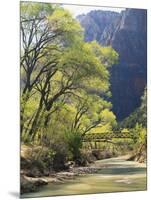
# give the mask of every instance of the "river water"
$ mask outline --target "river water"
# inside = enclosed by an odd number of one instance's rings
[[[73,180],[67,180],[66,183],[51,183],[47,185],[42,187],[38,192],[30,193],[25,194],[21,196],[22,198],[27,197],[53,196],[62,195],[85,194],[112,192],[136,191],[142,190],[146,190],[147,186],[146,181],[147,177],[146,176],[146,164],[142,164],[132,161],[127,161],[126,162],[125,157],[116,157],[118,158],[113,158],[96,161],[97,162],[93,165],[101,168],[99,169],[97,174],[91,174],[83,175],[79,176]]]

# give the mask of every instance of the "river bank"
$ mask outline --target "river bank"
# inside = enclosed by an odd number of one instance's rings
[[[75,167],[66,171],[64,171],[52,174],[50,176],[37,178],[27,178],[27,184],[31,183],[35,186],[35,190],[26,192],[21,195],[22,197],[26,197],[38,195],[55,195],[64,194],[63,187],[65,190],[65,194],[71,194],[101,192],[123,191],[140,190],[145,190],[146,186],[146,163],[140,163],[133,161],[127,161],[131,156],[127,155],[125,156],[120,156],[116,158],[112,158],[101,160],[96,161],[92,164],[87,167]],[[96,180],[96,186],[94,183],[92,186],[93,189],[89,191],[85,188],[90,188],[90,184],[89,179],[95,182]],[[66,187],[72,188],[70,186],[78,188],[76,191],[66,190]],[[81,183],[84,187],[78,187]],[[104,183],[107,187],[104,188]],[[101,184],[103,181],[103,185]],[[30,188],[32,188],[31,186],[30,184]],[[109,185],[109,189],[107,189]]]
[[[93,174],[98,172],[99,169],[100,171],[100,166],[95,166],[95,164],[90,164],[89,166],[85,167],[73,167],[65,171],[57,172],[55,172],[48,175],[50,176],[34,177],[30,177],[26,175],[26,172],[22,171],[21,174],[21,193],[25,193],[37,191],[40,186],[46,185],[50,183],[63,183],[68,180],[72,180],[76,178],[78,176],[86,174]]]
[[[53,161],[51,161],[51,157],[49,157],[49,151],[47,148],[39,146],[30,145],[21,145],[21,194],[26,193],[37,191],[41,186],[46,185],[50,183],[63,183],[67,180],[71,180],[80,175],[84,174],[88,174],[97,173],[97,170],[101,167],[97,167],[93,164],[96,160],[100,160],[112,157],[117,155],[115,154],[111,151],[106,150],[102,151],[98,150],[93,150],[83,151],[80,159],[82,159],[78,161],[78,163],[74,161],[61,160],[63,159],[59,156],[60,159],[57,159],[56,162],[55,167]]]

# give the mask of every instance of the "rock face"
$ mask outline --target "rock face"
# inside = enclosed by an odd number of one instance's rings
[[[107,11],[92,11],[86,15],[82,15],[78,16],[78,19],[85,30],[85,41],[97,40],[101,44],[105,46],[111,45],[119,54],[119,63],[111,67],[111,80],[110,78],[111,86],[113,110],[116,115],[118,120],[121,120],[126,117],[138,107],[140,106],[140,98],[143,94],[144,89],[146,85],[147,75],[146,77],[147,67],[147,14],[146,10],[134,9],[127,9],[119,13]]]
[[[81,15],[77,16],[77,18],[80,22],[83,27],[84,27],[85,37],[85,41],[89,41],[96,40],[100,42],[101,36],[103,33],[105,28],[114,23],[115,20],[118,20],[119,16],[119,13],[113,12],[95,10],[90,12],[86,15]]]

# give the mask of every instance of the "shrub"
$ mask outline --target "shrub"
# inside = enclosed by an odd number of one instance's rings
[[[82,138],[80,133],[75,131],[66,131],[65,134],[65,139],[67,143],[69,151],[69,152],[71,155],[72,159],[76,161],[81,157],[81,153],[80,150],[82,147]]]

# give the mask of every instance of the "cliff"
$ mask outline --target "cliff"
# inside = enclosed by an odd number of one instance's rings
[[[131,113],[138,107],[140,106],[140,97],[142,96],[147,80],[147,22],[147,14],[146,10],[138,9],[127,9],[119,13],[108,11],[92,11],[86,15],[82,15],[78,16],[78,19],[85,30],[85,41],[97,40],[101,44],[105,46],[111,45],[119,54],[119,63],[111,67],[111,79],[110,77],[112,97],[111,99],[113,106],[113,110],[116,115],[118,120],[121,120],[126,117]]]

